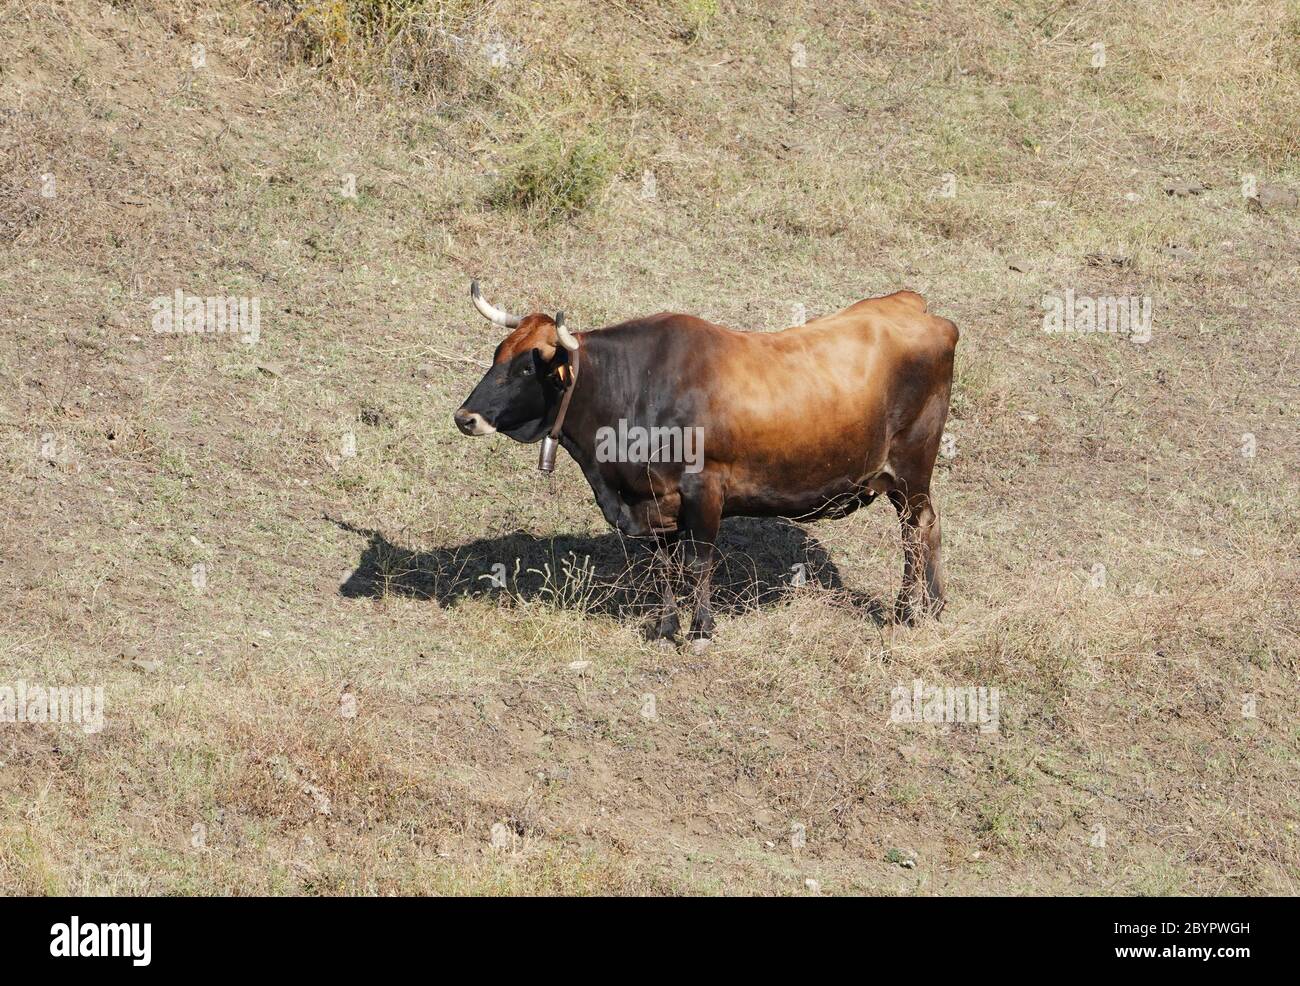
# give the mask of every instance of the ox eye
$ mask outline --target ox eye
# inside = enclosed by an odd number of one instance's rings
[[[532,376],[534,373],[534,368],[530,365],[526,365],[521,368],[519,372],[521,376]]]

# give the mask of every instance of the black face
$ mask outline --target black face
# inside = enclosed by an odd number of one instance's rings
[[[515,355],[512,359],[495,365],[489,370],[454,416],[457,427],[466,435],[481,435],[499,432],[520,442],[529,443],[540,440],[554,419],[560,388],[552,373],[553,367],[544,361],[539,350],[529,349]]]

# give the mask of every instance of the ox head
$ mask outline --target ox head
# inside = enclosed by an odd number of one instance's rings
[[[488,303],[481,295],[477,280],[471,283],[471,297],[477,310],[494,325],[513,330],[496,348],[493,364],[453,417],[460,432],[473,436],[500,432],[518,441],[528,443],[541,439],[556,415],[568,371],[568,353],[578,348],[578,342],[565,326],[563,312],[555,318],[539,313],[522,316],[511,315]]]

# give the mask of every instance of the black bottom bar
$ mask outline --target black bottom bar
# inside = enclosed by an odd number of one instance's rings
[[[418,899],[11,899],[0,902],[0,941],[5,942],[5,972],[59,972],[59,966],[140,976],[196,971],[211,975],[226,972],[373,973],[423,959],[480,961],[495,973],[502,961],[545,967],[615,948],[651,968],[690,952],[693,968],[735,969],[739,963],[787,963],[809,975],[837,960],[871,973],[897,968],[901,973],[986,976],[1000,969],[1087,971],[1158,970],[1182,977],[1255,973],[1282,966],[1292,947],[1283,941],[1286,902],[1260,899],[888,899],[750,904],[728,902],[660,901],[602,902],[598,909],[585,902]],[[746,925],[763,929],[759,941],[739,931]]]

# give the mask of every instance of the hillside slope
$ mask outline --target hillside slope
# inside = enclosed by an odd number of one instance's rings
[[[974,0],[790,3],[769,14],[727,1],[521,2],[10,2],[0,17],[0,519],[0,683],[104,686],[104,729],[0,722],[0,893],[986,893],[1295,894],[1300,879],[1297,356],[1300,10],[1294,2],[1116,4],[1030,0],[1002,13]],[[624,554],[570,460],[545,480],[529,447],[459,437],[450,420],[499,338],[465,297],[471,276],[508,309],[566,311],[579,329],[668,308],[760,332],[906,286],[962,328],[948,449],[934,483],[944,519],[950,604],[939,624],[879,627],[869,604],[896,592],[901,568],[895,517],[884,505],[822,525],[728,522],[719,637],[704,657],[644,645]],[[914,683],[999,688],[999,729],[890,721],[891,690]],[[1043,298],[1149,297],[1151,339],[1045,331]],[[258,299],[257,337],[155,332],[158,304],[176,293]]]

